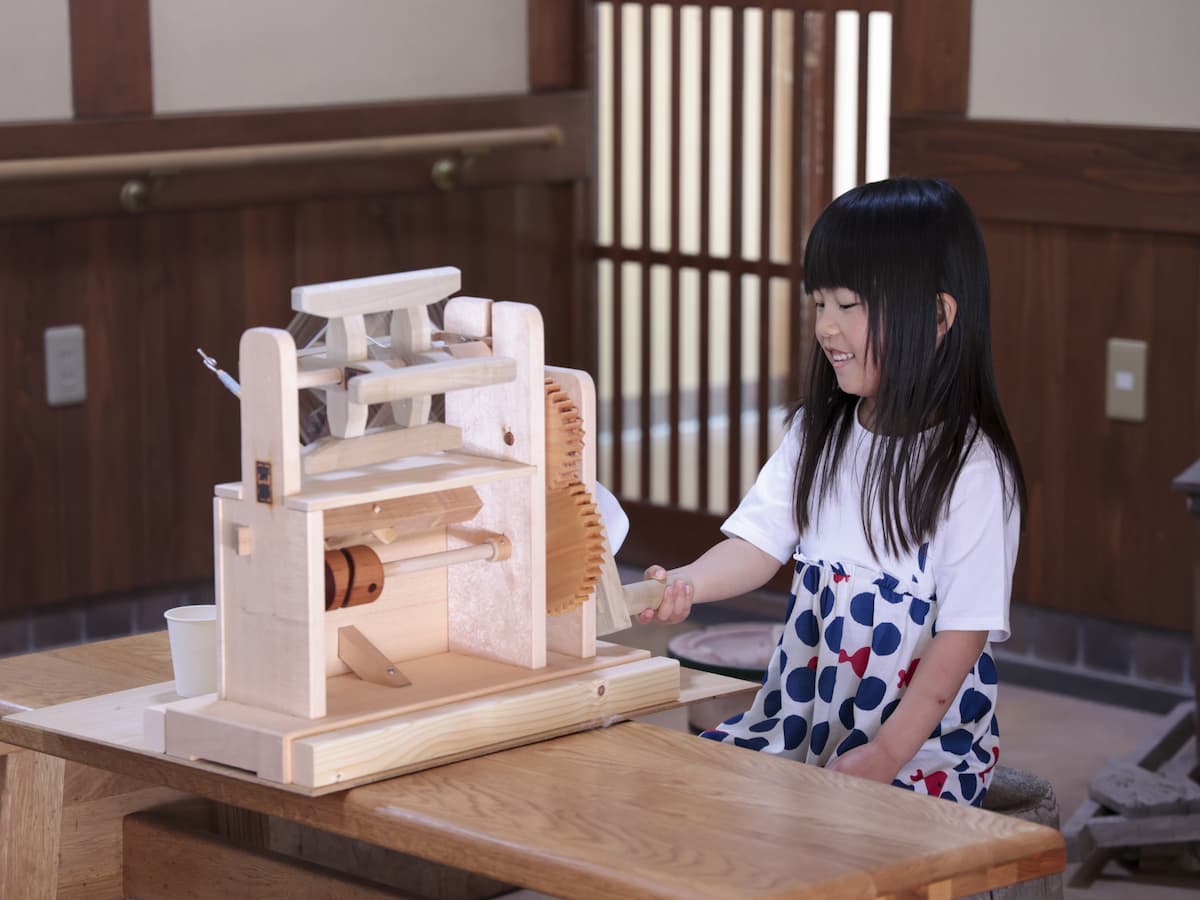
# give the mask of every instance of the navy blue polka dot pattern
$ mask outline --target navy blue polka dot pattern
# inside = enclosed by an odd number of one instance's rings
[[[850,614],[853,620],[860,625],[871,626],[874,620],[875,595],[870,593],[862,593],[852,598],[850,605]]]
[[[992,702],[985,694],[970,687],[962,693],[959,703],[959,713],[962,722],[966,723],[978,721],[990,712],[992,707]]]
[[[820,632],[818,619],[812,610],[805,610],[797,616],[795,624],[796,635],[805,646],[816,647],[820,639]]]
[[[825,630],[825,643],[832,651],[836,652],[842,649],[842,638],[844,623],[844,617],[838,616],[831,621]]]
[[[868,741],[867,736],[861,731],[853,729],[837,747],[837,754],[842,755],[859,746],[865,745]]]
[[[814,595],[817,593],[821,575],[820,570],[813,566],[809,566],[803,570],[801,577],[803,586],[809,595]],[[798,572],[802,570],[798,567]]]
[[[772,718],[777,716],[782,707],[781,694],[780,690],[771,690],[764,699],[763,710],[765,715]]]
[[[799,747],[807,735],[808,723],[804,717],[797,715],[792,715],[783,720],[783,730],[785,749],[794,750]]]
[[[834,605],[835,595],[833,591],[830,587],[826,586],[821,593],[820,608],[820,614],[823,619],[828,619],[832,610]]]
[[[901,634],[898,628],[890,623],[883,623],[875,627],[872,637],[871,647],[873,653],[884,656],[892,654],[899,648],[901,641]]]
[[[838,717],[844,728],[848,730],[853,729],[855,718],[855,698],[850,697],[844,700],[839,710]]]
[[[930,603],[920,599],[914,598],[909,609],[909,614],[913,622],[918,625],[923,625],[932,607]]]
[[[898,698],[888,703],[884,708],[881,714],[880,722],[882,724],[887,721],[899,705],[900,701]]]
[[[820,722],[813,726],[810,741],[810,745],[813,751],[819,755],[823,752],[830,733],[830,727],[828,722]]]
[[[754,750],[761,750],[769,746],[769,739],[760,737],[749,739],[735,737],[734,740],[735,745],[744,748]]]
[[[803,704],[810,703],[815,695],[815,672],[807,667],[796,667],[788,676],[786,684],[788,697],[795,702]]]
[[[972,733],[964,729],[957,729],[953,731],[942,735],[939,740],[943,749],[948,752],[957,755],[963,755],[969,751],[972,743]]]
[[[877,708],[884,698],[887,688],[886,683],[873,675],[863,679],[855,696],[855,706],[863,710],[873,710]]]
[[[822,700],[827,704],[832,702],[834,691],[836,685],[838,670],[836,666],[827,666],[821,671],[818,683],[818,692]]]
[[[867,744],[899,706],[936,631],[937,600],[932,591],[922,597],[919,586],[928,583],[907,572],[903,578],[839,562],[815,561],[798,556],[787,622],[764,676],[764,682],[749,709],[701,736],[822,766]],[[897,775],[893,783],[906,789],[978,806],[999,754],[995,706],[996,671],[993,659],[985,649],[942,719],[913,759]],[[920,560],[923,571],[929,546],[922,546]]]

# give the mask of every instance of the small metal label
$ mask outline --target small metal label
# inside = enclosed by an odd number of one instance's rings
[[[273,503],[271,479],[271,463],[262,461],[256,461],[255,468],[256,498],[258,502],[269,504]]]

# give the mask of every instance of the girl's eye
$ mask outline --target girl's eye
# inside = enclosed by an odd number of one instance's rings
[[[848,310],[858,306],[858,302],[854,302],[846,304],[838,304],[841,310]]]

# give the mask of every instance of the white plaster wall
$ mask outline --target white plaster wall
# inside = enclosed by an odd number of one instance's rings
[[[70,59],[68,7],[67,0],[0,0],[0,122],[13,122],[70,118],[73,114]]]
[[[974,118],[1038,120],[1075,123],[1200,128],[1200,3],[1195,0],[974,0],[968,115]]]
[[[350,103],[524,92],[528,90],[525,0],[203,0],[151,0],[151,20],[155,111],[165,113]]]

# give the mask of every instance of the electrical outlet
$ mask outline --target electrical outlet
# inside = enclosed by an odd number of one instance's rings
[[[47,402],[50,406],[62,406],[85,402],[87,393],[85,345],[85,332],[81,324],[47,328],[44,334]]]
[[[1141,422],[1146,420],[1146,379],[1148,346],[1146,341],[1111,338],[1107,343],[1106,413],[1109,418]]]

